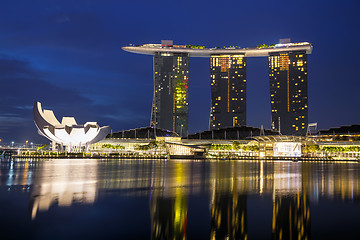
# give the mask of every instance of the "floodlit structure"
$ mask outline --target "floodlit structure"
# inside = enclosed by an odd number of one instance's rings
[[[97,142],[105,138],[110,132],[110,126],[101,127],[95,122],[87,122],[83,125],[78,125],[74,117],[63,117],[61,123],[57,119],[54,114],[52,110],[43,110],[40,102],[35,102],[33,109],[33,113],[34,119],[35,124],[38,129],[39,134],[47,138],[52,141],[53,151],[57,145],[59,150],[74,151],[81,151],[85,149],[87,150],[89,145]]]
[[[275,136],[267,135],[269,136],[258,136],[253,138],[259,143],[259,157],[294,157],[294,158],[302,156],[302,145],[311,143],[306,137],[294,136],[279,135]]]
[[[209,130],[215,130],[228,127],[238,127],[246,125],[246,77],[247,57],[267,57],[269,64],[270,96],[271,100],[271,122],[273,130],[288,135],[305,135],[308,122],[307,66],[307,55],[312,53],[313,46],[309,42],[291,43],[289,39],[281,39],[279,44],[269,45],[262,44],[254,48],[229,47],[225,48],[207,48],[197,45],[174,45],[172,40],[164,40],[159,44],[146,44],[135,46],[126,46],[121,49],[132,53],[153,55],[154,63],[154,94],[151,121],[150,125],[159,128],[167,129],[175,132],[182,136],[186,136],[188,131],[188,112],[189,58],[194,57],[210,58],[211,102],[209,125]]]

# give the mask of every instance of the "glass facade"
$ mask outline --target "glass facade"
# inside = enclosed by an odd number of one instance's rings
[[[151,118],[151,126],[157,126],[155,127],[174,131],[182,136],[186,136],[188,132],[188,90],[189,68],[189,58],[187,53],[156,53],[154,56],[154,93]]]
[[[244,125],[246,125],[246,60],[245,55],[212,55],[210,58],[211,91],[211,109],[209,125],[210,130],[226,127],[234,127]]]
[[[308,104],[307,81],[307,55],[305,51],[291,51],[293,52],[271,53],[268,58],[269,62],[270,96],[271,102],[271,120],[272,128],[278,131],[282,134],[291,135],[305,135],[306,133],[308,122]]]

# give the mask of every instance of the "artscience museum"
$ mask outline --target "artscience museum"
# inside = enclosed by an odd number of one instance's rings
[[[105,138],[110,132],[110,126],[101,127],[95,122],[87,122],[83,125],[78,125],[74,117],[63,117],[61,123],[57,119],[54,114],[52,110],[43,110],[40,102],[35,102],[33,109],[33,113],[34,119],[35,124],[38,129],[39,134],[47,138],[52,141],[52,148],[53,150],[57,149],[61,151],[80,151],[87,150],[89,145],[97,142]]]

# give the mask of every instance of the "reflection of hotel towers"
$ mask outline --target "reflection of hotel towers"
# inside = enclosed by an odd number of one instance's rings
[[[307,193],[307,184],[306,179],[309,174],[302,165],[300,167],[296,167],[292,169],[288,169],[288,175],[293,175],[293,180],[288,179],[288,182],[292,182],[292,186],[290,186],[288,193],[282,191],[283,185],[283,180],[280,179],[284,176],[284,172],[274,170],[274,180],[275,178],[274,187],[273,205],[272,226],[272,239],[310,239],[310,199]]]
[[[173,131],[183,136],[187,135],[188,131],[188,87],[189,65],[189,58],[187,53],[156,53],[154,56],[154,93],[151,118],[151,125],[156,127]]]
[[[247,239],[247,192],[273,193],[274,197],[273,202],[272,235],[272,239],[309,239],[310,235],[310,208],[309,197],[307,194],[307,181],[303,181],[310,173],[300,165],[294,165],[290,163],[279,163],[277,167],[267,165],[266,169],[261,161],[256,168],[249,169],[248,166],[254,166],[242,162],[231,165],[227,164],[222,165],[218,163],[211,178],[213,181],[213,194],[211,204],[211,239],[222,239],[228,236],[231,239]],[[249,172],[256,170],[259,169],[258,173],[249,177]]]
[[[166,176],[163,176],[166,182],[156,181],[153,183],[150,204],[151,225],[152,231],[152,239],[186,239],[187,217],[187,203],[186,190],[183,188],[188,184],[187,181],[188,172],[187,166],[180,163],[175,163],[173,168],[169,168],[166,173]],[[156,178],[159,179],[158,174],[164,175],[163,172],[155,172]],[[164,169],[159,170],[163,171]]]
[[[221,166],[215,170],[216,172],[215,180],[212,187],[213,189],[213,194],[211,202],[211,239],[247,239],[247,201],[246,190],[242,186],[238,184],[236,176],[237,176],[236,169],[232,168],[223,169]],[[226,178],[225,176],[231,176],[230,178]]]
[[[246,125],[246,60],[245,55],[212,55],[210,58],[211,93],[211,110],[209,128],[212,129],[218,129],[224,127]]]
[[[306,193],[300,193],[294,196],[276,196],[273,205],[272,232],[272,239],[310,239],[310,207],[309,198]]]
[[[60,206],[71,206],[75,202],[91,204],[95,201],[96,196],[97,162],[86,160],[81,160],[77,159],[76,161],[66,160],[56,160],[56,163],[44,161],[39,170],[38,175],[34,180],[34,186],[31,193],[31,198],[29,205],[32,219],[35,219],[38,210],[41,211],[47,211],[52,204],[56,203]],[[76,175],[72,174],[76,171]]]
[[[216,195],[212,204],[211,215],[211,239],[225,239],[229,236],[229,239],[247,239],[247,200],[246,195],[239,195],[234,193],[231,195]]]

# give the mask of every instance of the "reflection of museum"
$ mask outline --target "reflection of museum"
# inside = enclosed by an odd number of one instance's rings
[[[29,204],[31,213],[31,218],[34,219],[39,211],[48,211],[52,205],[56,204],[60,207],[68,207],[75,203],[89,204],[93,204],[96,198],[97,192],[97,163],[92,161],[79,159],[75,161],[59,160],[55,163],[51,162],[44,162],[41,166],[42,171],[40,170],[39,174],[34,180],[34,185],[31,194],[31,199]],[[71,172],[76,171],[77,173],[75,178]],[[52,177],[45,176],[50,172],[52,173]]]

